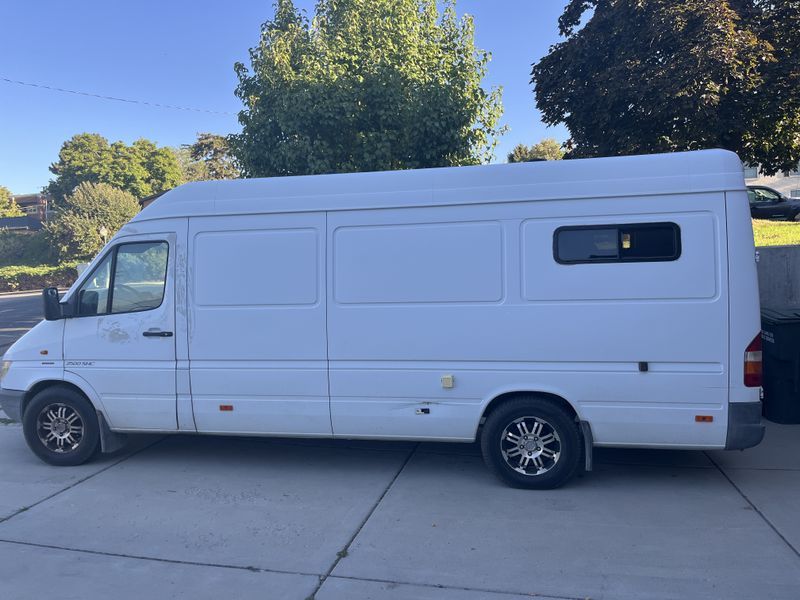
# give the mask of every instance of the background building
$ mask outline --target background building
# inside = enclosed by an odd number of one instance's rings
[[[48,217],[48,211],[49,199],[45,194],[39,193],[27,194],[14,195],[13,198],[22,211],[28,216],[33,217],[42,222],[46,221]]]

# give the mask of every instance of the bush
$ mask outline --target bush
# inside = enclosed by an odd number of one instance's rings
[[[139,204],[131,194],[106,184],[97,184],[84,182],[77,186],[71,195],[66,198],[63,205],[57,212],[54,220],[45,225],[46,236],[60,261],[66,261],[90,258],[96,255],[104,244],[100,231],[102,227],[106,228],[109,238],[139,211]]]
[[[59,265],[44,265],[34,266],[20,265],[0,267],[0,292],[42,289],[46,287],[68,287],[75,281],[78,275],[75,262]]]
[[[30,233],[22,233],[4,230],[0,230],[0,266],[11,265],[40,265],[54,262],[55,254],[46,236],[42,232]]]

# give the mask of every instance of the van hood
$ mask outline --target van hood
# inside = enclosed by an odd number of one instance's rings
[[[3,359],[14,361],[36,361],[63,360],[63,336],[65,319],[53,321],[41,321],[29,331],[20,338],[5,352]],[[45,350],[47,354],[42,354]]]

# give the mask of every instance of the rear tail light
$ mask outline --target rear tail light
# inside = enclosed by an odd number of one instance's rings
[[[760,387],[762,384],[762,342],[760,332],[746,348],[744,356],[744,385],[747,387]]]

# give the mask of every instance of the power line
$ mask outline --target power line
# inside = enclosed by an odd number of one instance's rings
[[[236,113],[191,107],[187,107],[130,99],[122,98],[103,95],[87,92],[56,87],[35,83],[16,80],[0,76],[0,81],[12,84],[37,88],[64,93],[66,93],[100,99],[142,105],[157,108],[214,114],[232,116],[236,116]]]

